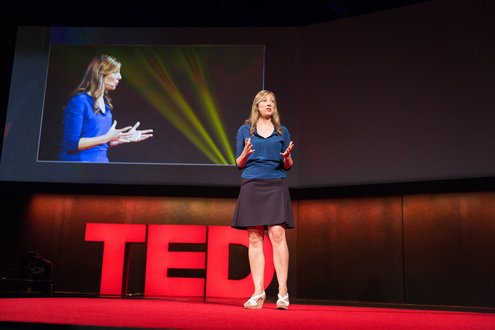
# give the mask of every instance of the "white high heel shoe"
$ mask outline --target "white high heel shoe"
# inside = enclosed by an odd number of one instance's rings
[[[276,303],[277,309],[287,310],[289,306],[289,296],[287,292],[285,296],[281,296],[280,294],[277,294],[278,298]]]
[[[266,297],[265,291],[264,290],[261,294],[253,296],[247,300],[244,304],[244,308],[249,309],[261,309],[263,305],[264,301]]]

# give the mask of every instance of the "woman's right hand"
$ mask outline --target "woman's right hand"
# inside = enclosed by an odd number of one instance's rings
[[[240,156],[236,159],[236,163],[239,168],[243,168],[246,165],[249,155],[255,152],[255,151],[251,142],[250,138],[247,138],[245,139],[244,148]]]
[[[128,142],[131,137],[132,133],[128,132],[132,129],[132,126],[129,126],[119,129],[116,128],[117,122],[115,119],[112,125],[105,135],[107,140],[112,146],[127,142]]]
[[[98,136],[89,138],[79,138],[78,149],[83,150],[88,149],[101,144],[107,143],[111,146],[115,146],[129,141],[129,140],[132,135],[133,134],[128,132],[131,130],[132,126],[128,126],[120,129],[116,129],[117,122],[115,120],[110,129],[103,135]]]
[[[246,157],[253,153],[255,151],[251,142],[250,138],[246,138],[245,141],[243,152],[243,155],[244,153]]]

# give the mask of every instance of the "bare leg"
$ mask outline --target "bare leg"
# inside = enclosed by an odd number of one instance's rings
[[[263,226],[259,227],[252,227],[248,228],[249,246],[248,250],[249,262],[254,285],[254,295],[261,294],[264,290],[264,273],[265,261],[263,249],[264,230]]]
[[[284,296],[287,294],[288,264],[289,266],[289,252],[285,232],[285,227],[278,225],[269,227],[268,231],[269,237],[271,241],[273,249],[273,255],[274,265],[278,282],[279,288],[278,288],[280,296]]]

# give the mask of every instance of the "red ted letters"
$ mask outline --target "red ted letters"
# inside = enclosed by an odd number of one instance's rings
[[[103,256],[100,289],[100,294],[111,295],[121,295],[125,280],[124,272],[126,243],[147,243],[145,282],[145,296],[225,297],[241,298],[251,295],[253,288],[251,274],[240,280],[232,280],[228,278],[229,263],[229,244],[237,244],[247,246],[248,240],[246,232],[226,226],[180,225],[113,224],[103,223],[87,223],[86,227],[85,240],[103,242]],[[269,239],[264,239],[265,257],[265,286],[271,283],[274,273],[271,245]],[[206,270],[206,278],[169,277],[167,273],[169,268],[178,269],[195,269]],[[196,252],[170,251],[169,246],[175,243],[200,244],[207,244],[206,252]]]

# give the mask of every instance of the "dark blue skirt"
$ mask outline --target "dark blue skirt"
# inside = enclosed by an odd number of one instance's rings
[[[295,227],[294,222],[290,196],[286,178],[268,179],[246,179],[242,178],[239,196],[237,202],[231,226],[238,229],[246,229],[249,227],[264,226],[266,230],[269,226],[276,225],[281,225],[288,229]]]

